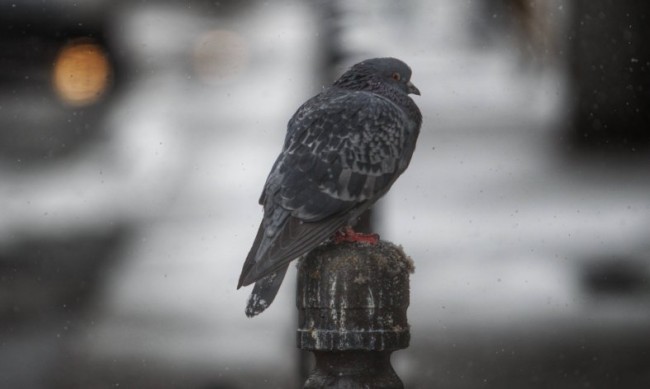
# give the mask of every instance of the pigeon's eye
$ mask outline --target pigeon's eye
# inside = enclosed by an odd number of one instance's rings
[[[396,81],[400,81],[401,79],[401,75],[399,73],[395,72],[391,75],[392,79]]]

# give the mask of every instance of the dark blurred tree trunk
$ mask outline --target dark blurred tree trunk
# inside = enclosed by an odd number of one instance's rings
[[[574,82],[574,99],[572,130],[572,141],[579,149],[608,150],[635,152],[641,149],[648,151],[650,147],[650,46],[646,40],[650,35],[650,2],[642,0],[577,0],[574,4],[574,10],[570,36],[571,41],[571,69]]]

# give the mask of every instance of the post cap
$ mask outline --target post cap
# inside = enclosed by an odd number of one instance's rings
[[[312,251],[299,262],[297,301],[299,313],[299,324],[297,339],[299,348],[314,351],[341,351],[358,350],[373,351],[402,349],[408,347],[410,334],[406,313],[409,303],[409,275],[414,269],[413,263],[400,247],[388,242],[382,241],[376,244],[359,243],[325,244]]]

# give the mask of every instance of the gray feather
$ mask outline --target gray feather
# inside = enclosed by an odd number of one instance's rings
[[[305,254],[326,240],[341,227],[353,223],[356,218],[384,195],[410,162],[422,121],[420,111],[408,94],[420,92],[409,82],[411,71],[403,62],[392,58],[380,58],[362,62],[354,66],[328,89],[304,103],[289,121],[283,148],[266,181],[260,200],[264,213],[257,235],[242,269],[238,287],[257,282],[247,308],[247,314],[252,317],[264,310],[273,300],[283,279],[289,262]]]

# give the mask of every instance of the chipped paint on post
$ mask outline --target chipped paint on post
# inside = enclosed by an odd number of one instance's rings
[[[316,369],[304,387],[320,387],[319,382],[327,377],[338,382],[355,383],[372,387],[399,388],[404,387],[390,365],[390,354],[395,350],[409,347],[410,333],[406,313],[409,303],[409,274],[413,272],[413,263],[399,247],[386,242],[380,242],[375,245],[361,243],[327,244],[315,249],[299,263],[297,306],[299,310],[299,327],[297,333],[298,347],[316,353]]]

